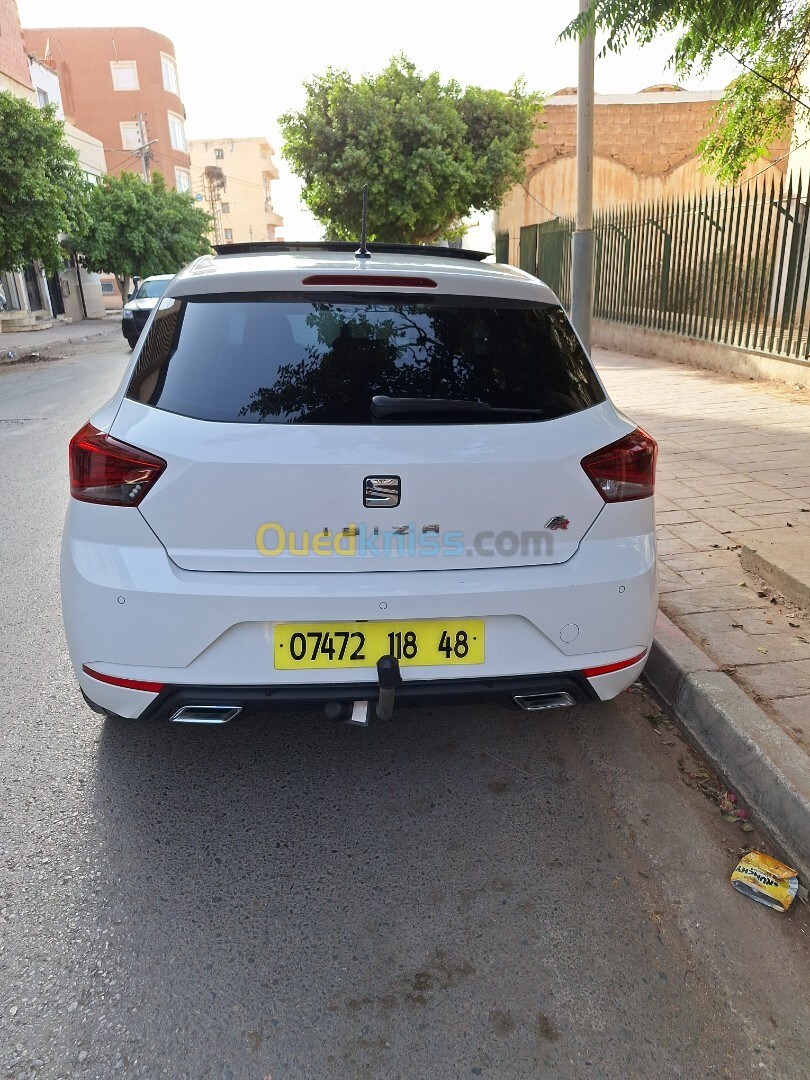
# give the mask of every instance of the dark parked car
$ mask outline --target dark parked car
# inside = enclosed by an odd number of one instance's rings
[[[122,332],[131,348],[135,346],[142,330],[151,313],[174,275],[157,275],[143,279],[122,310]]]

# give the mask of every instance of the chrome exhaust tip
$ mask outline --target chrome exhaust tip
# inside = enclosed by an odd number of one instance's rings
[[[171,722],[178,723],[214,725],[227,723],[242,711],[242,706],[198,705],[191,705],[180,708],[170,718]]]
[[[559,692],[555,693],[544,693],[516,695],[512,699],[518,706],[527,711],[537,711],[554,708],[569,707],[575,705],[575,699],[567,692]]]

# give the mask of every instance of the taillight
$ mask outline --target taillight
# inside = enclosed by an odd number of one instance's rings
[[[584,470],[605,501],[609,503],[642,499],[652,496],[654,490],[657,443],[643,429],[638,428],[627,436],[585,457],[581,463]]]
[[[146,452],[112,438],[88,423],[71,440],[69,445],[70,495],[77,500],[119,506],[137,506],[167,465],[165,461]]]

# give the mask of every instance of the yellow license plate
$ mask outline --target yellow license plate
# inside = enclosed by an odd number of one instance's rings
[[[394,656],[402,666],[476,665],[484,662],[484,620],[468,619],[452,620],[417,620],[409,622],[377,622],[276,624],[274,636],[274,664],[276,669],[297,670],[303,669],[373,668],[382,656]]]

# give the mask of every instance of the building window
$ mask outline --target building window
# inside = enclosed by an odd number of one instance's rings
[[[48,105],[49,101],[49,97],[46,91],[38,87],[37,91],[39,106],[41,109]]]
[[[135,61],[111,61],[110,64],[112,75],[113,89],[117,91],[131,91],[139,89],[137,66]]]
[[[214,152],[215,160],[224,160],[224,153],[223,149],[219,148],[215,148]]]
[[[190,192],[191,188],[191,178],[190,174],[187,170],[175,167],[175,184],[177,191],[184,193]]]
[[[179,96],[179,87],[176,63],[174,58],[164,53],[161,53],[161,64],[164,90]]]
[[[187,146],[185,134],[183,118],[177,114],[169,112],[168,117],[171,145],[173,149],[178,151],[187,152]]]
[[[139,149],[141,142],[139,124],[136,122],[129,121],[120,123],[122,148],[126,150],[134,150]]]
[[[230,207],[228,202],[221,202],[221,214],[230,214]]]
[[[101,289],[102,293],[107,294],[112,294],[114,291],[114,286],[112,282],[107,282],[101,281]]]
[[[233,241],[233,230],[227,227],[224,231],[224,239],[227,241]]]

